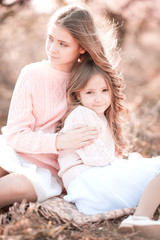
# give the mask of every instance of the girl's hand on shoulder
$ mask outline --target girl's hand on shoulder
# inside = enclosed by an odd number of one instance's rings
[[[97,128],[96,127],[92,127],[79,125],[74,128],[63,134],[57,136],[56,142],[56,146],[57,150],[63,150],[61,149],[70,150],[77,149],[85,146],[90,144],[94,142],[94,139],[98,138],[99,134],[99,132]]]

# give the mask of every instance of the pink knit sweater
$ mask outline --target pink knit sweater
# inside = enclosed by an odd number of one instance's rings
[[[95,112],[83,106],[79,106],[73,110],[68,116],[65,121],[64,128],[60,131],[64,133],[78,124],[86,125],[91,126],[96,126],[99,130],[100,134],[98,139],[94,140],[94,143],[79,149],[75,150],[64,150],[60,151],[58,159],[60,166],[60,170],[58,174],[62,179],[64,185],[66,189],[72,180],[72,179],[82,172],[92,167],[99,166],[104,166],[109,164],[117,158],[115,155],[115,146],[113,138],[107,121],[105,117],[103,119],[98,116]]]
[[[70,74],[65,72],[62,72],[51,67],[48,61],[44,60],[41,62],[33,63],[28,65],[23,68],[16,84],[13,94],[9,111],[7,125],[1,129],[6,140],[7,144],[14,148],[22,157],[39,166],[49,169],[53,174],[57,174],[59,168],[57,160],[57,152],[55,144],[57,134],[55,133],[56,125],[59,120],[63,115],[66,109],[66,89]]]

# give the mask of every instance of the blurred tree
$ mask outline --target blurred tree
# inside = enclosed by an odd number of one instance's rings
[[[8,3],[4,0],[0,0],[0,5],[7,7],[10,7],[16,4],[17,6],[17,4],[20,5],[24,5],[29,1],[31,0],[19,0],[13,1],[10,3]]]
[[[9,18],[7,17],[15,15],[17,11],[19,11],[22,7],[26,7],[30,1],[31,0],[16,0],[9,3],[4,0],[0,0],[0,24],[2,24],[6,18]]]

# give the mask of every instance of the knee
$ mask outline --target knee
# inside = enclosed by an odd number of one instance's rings
[[[21,194],[25,193],[26,189],[25,191],[24,180],[25,177],[23,175],[15,173],[10,173],[10,175],[12,182],[12,192],[18,195]]]
[[[23,199],[23,198],[30,201],[35,200],[36,202],[36,194],[32,184],[28,178],[23,175],[15,173],[12,173],[13,180],[12,183],[12,193]]]

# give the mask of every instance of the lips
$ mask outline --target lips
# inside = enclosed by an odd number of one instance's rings
[[[94,107],[103,107],[105,105],[94,105]]]

